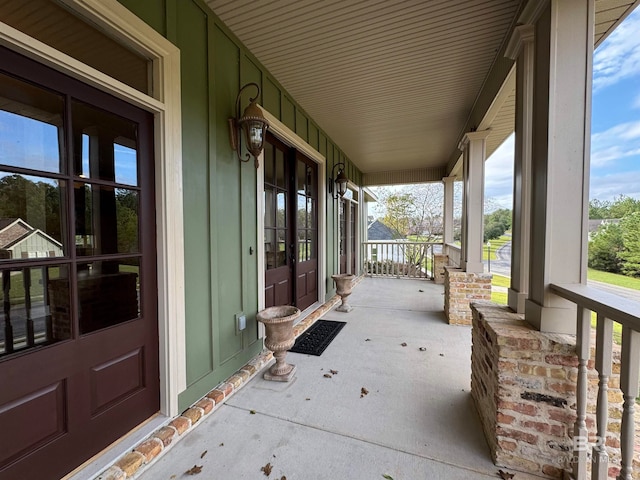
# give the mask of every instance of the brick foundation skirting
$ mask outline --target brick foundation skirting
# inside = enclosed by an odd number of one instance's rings
[[[476,273],[466,272],[458,268],[450,266],[444,266],[444,284],[445,288],[444,303],[444,312],[449,324],[462,325],[472,325],[472,314],[470,305],[472,302],[485,301],[489,302],[491,299],[491,286],[492,274],[488,273]]]
[[[180,415],[170,420],[164,425],[127,453],[122,456],[111,466],[93,479],[95,480],[126,480],[142,472],[194,428],[196,424],[213,413],[229,398],[238,391],[273,360],[272,351],[264,350],[226,380],[217,386]],[[340,301],[340,297],[336,295],[308,315],[293,327],[296,338],[310,327]],[[354,287],[362,280],[361,276],[354,279]]]

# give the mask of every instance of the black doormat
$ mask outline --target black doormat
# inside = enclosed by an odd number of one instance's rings
[[[320,356],[344,326],[346,322],[323,320],[319,320],[298,338],[295,343],[290,352],[306,354],[311,355]]]

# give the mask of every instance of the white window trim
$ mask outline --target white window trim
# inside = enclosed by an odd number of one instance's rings
[[[176,47],[115,0],[59,0],[80,15],[92,21],[124,44],[153,61],[153,98],[100,72],[5,24],[0,21],[0,44],[52,68],[146,110],[154,114],[154,146],[155,150],[158,302],[160,393],[160,412],[168,417],[179,414],[178,394],[186,389],[186,371],[183,220],[180,72],[180,53]]]
[[[287,145],[296,149],[318,164],[318,300],[323,304],[326,294],[326,224],[327,220],[326,211],[326,183],[322,180],[326,179],[326,161],[325,157],[263,107],[261,107],[265,117],[269,122],[269,131],[281,141]],[[261,155],[257,176],[257,241],[258,275],[258,310],[265,309],[264,289],[265,291],[264,240],[264,166],[263,155]],[[264,327],[260,323],[259,336],[264,337]]]

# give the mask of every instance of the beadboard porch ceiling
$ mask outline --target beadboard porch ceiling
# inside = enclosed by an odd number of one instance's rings
[[[442,169],[456,160],[458,143],[463,133],[473,127],[491,128],[486,153],[491,154],[513,130],[515,109],[513,80],[492,107],[491,118],[475,124],[472,112],[488,82],[492,67],[503,58],[502,53],[525,3],[521,0],[283,0],[257,2],[253,0],[206,0],[209,6],[313,119],[340,147],[365,175],[391,171]],[[595,44],[601,42],[640,0],[596,0]],[[502,80],[509,76],[509,69],[503,69]],[[381,180],[385,175],[371,175]]]

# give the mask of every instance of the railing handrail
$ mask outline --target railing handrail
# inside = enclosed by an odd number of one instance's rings
[[[412,241],[405,239],[398,239],[396,240],[368,240],[361,243],[365,245],[370,244],[418,244],[422,245],[424,244],[433,245],[444,245],[443,241]]]
[[[580,284],[550,284],[550,289],[560,296],[582,307],[594,312],[599,313],[612,320],[640,332],[640,303],[603,290],[596,287]]]

